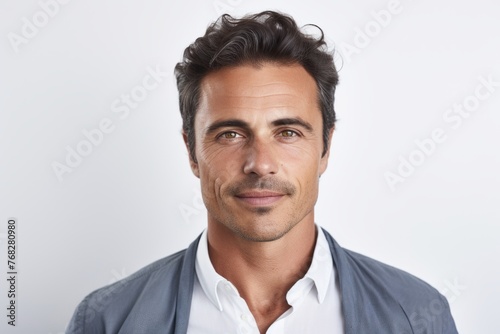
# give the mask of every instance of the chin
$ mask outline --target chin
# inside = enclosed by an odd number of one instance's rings
[[[267,224],[263,226],[254,226],[261,223],[256,221],[250,223],[255,228],[247,228],[240,226],[228,226],[233,232],[243,239],[248,241],[259,242],[269,242],[277,240],[284,236],[292,229],[294,225],[290,223],[284,226],[274,226],[274,224]]]
[[[278,240],[286,234],[287,233],[275,234],[252,234],[240,233],[239,236],[248,241],[257,242],[271,242],[277,240]]]

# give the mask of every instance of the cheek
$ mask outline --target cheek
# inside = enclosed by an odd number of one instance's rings
[[[199,161],[204,161],[206,164],[215,166],[220,165],[228,164],[229,161],[233,160],[240,151],[241,153],[241,145],[225,146],[219,144],[214,141],[209,141],[211,142],[206,142],[199,145],[196,154]]]
[[[301,147],[295,148],[286,152],[286,156],[281,159],[282,163],[289,166],[294,172],[298,178],[309,178],[313,174],[319,174],[321,167],[321,163],[320,152],[314,148],[309,146],[310,147]]]
[[[235,177],[237,173],[240,169],[236,157],[230,158],[222,154],[217,154],[217,152],[211,152],[205,155],[199,160],[200,180],[202,189],[206,198],[212,200],[215,198],[219,198],[223,196],[227,187]]]
[[[284,168],[287,176],[288,175],[291,177],[295,178],[298,185],[298,190],[301,195],[307,197],[311,195],[311,192],[316,192],[319,184],[319,178],[321,171],[320,161],[316,155],[312,156],[312,153],[304,153],[296,161],[289,166]]]
[[[318,186],[319,182],[319,174],[318,170],[317,165],[311,165],[307,166],[303,166],[305,167],[300,171],[301,173],[299,177],[300,178],[299,182],[301,183],[302,191],[305,192],[305,196],[308,196],[308,193],[315,190]]]

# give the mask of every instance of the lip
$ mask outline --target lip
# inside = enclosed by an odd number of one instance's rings
[[[286,194],[269,191],[250,191],[248,192],[241,193],[235,196],[238,199],[250,205],[255,206],[268,206],[277,202]]]

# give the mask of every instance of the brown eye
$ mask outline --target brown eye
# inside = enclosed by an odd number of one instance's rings
[[[284,130],[286,131],[283,131],[279,134],[283,137],[291,137],[296,136],[296,133],[294,131],[288,130]]]
[[[225,139],[232,139],[237,138],[238,134],[234,132],[226,132],[222,134],[221,137]]]

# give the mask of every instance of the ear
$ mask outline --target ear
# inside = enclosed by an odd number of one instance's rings
[[[185,145],[188,153],[190,165],[192,171],[195,176],[199,178],[199,170],[198,163],[193,160],[193,158],[190,153],[189,146],[188,137],[184,130],[183,132],[182,130],[182,134]]]
[[[326,152],[321,158],[320,164],[319,169],[320,167],[319,173],[320,171],[320,176],[325,172],[328,165],[328,161],[330,153],[331,142],[333,133],[334,131],[334,127],[331,128],[329,132],[328,145]]]

